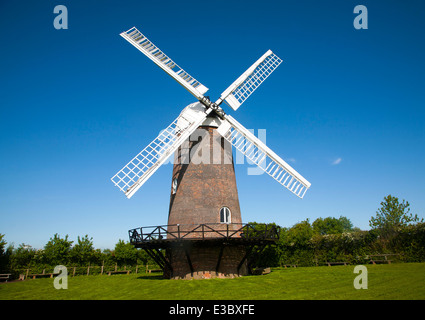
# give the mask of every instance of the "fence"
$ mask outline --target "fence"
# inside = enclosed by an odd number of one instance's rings
[[[129,272],[138,274],[139,273],[151,273],[152,271],[156,271],[161,268],[157,266],[152,264],[148,265],[119,266],[116,263],[115,265],[90,266],[67,266],[68,276],[87,275],[101,275],[106,274],[109,272]],[[47,275],[53,273],[54,267],[50,266],[43,267],[23,268],[14,270],[14,273],[20,275],[20,278],[26,278],[32,274]]]

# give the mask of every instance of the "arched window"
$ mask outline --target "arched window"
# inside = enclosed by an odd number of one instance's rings
[[[178,182],[176,178],[174,180],[173,178],[172,189],[172,194],[175,194],[177,189],[177,186]]]
[[[231,223],[231,212],[229,208],[227,207],[222,207],[220,210],[220,222],[223,223]]]

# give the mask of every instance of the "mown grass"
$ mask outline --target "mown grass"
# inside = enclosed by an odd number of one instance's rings
[[[0,283],[0,299],[27,299],[34,300],[38,299],[49,300],[63,299],[70,300],[102,299],[179,300],[256,300],[309,299],[334,300],[405,299],[425,299],[425,263],[401,263],[388,265],[367,265],[368,275],[368,289],[356,290],[353,285],[353,281],[358,274],[353,273],[355,266],[310,267],[306,268],[274,269],[270,274],[261,276],[249,276],[231,279],[187,280],[165,280],[158,274],[147,275],[141,274],[107,276],[103,275],[68,277],[68,290],[58,290],[53,287],[53,279],[37,279],[11,283]]]

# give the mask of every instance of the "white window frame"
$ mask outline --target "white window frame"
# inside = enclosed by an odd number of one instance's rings
[[[172,184],[172,194],[176,194],[178,183],[178,182],[177,178],[174,178]]]
[[[220,214],[220,223],[224,223],[228,224],[231,223],[231,211],[228,207],[224,206],[220,209],[219,216]]]

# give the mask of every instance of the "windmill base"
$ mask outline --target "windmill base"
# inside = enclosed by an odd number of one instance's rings
[[[246,256],[247,251],[245,246],[240,244],[218,243],[215,241],[192,241],[177,244],[168,249],[167,254],[170,260],[171,269],[166,267],[164,270],[164,276],[171,279],[199,279],[222,278],[232,278],[247,275],[248,271]]]
[[[250,266],[259,253],[268,245],[274,245],[279,238],[279,228],[273,225],[257,224],[202,224],[200,225],[193,225],[188,229],[180,225],[163,226],[139,228],[129,230],[130,242],[137,248],[144,249],[163,271],[164,278],[171,279],[195,279],[224,278],[232,278],[250,274]]]

